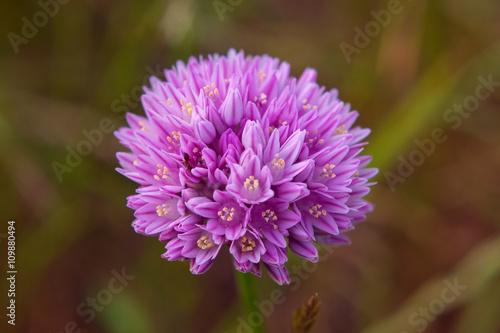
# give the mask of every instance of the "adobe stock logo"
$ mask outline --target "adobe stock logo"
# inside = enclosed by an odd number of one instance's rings
[[[98,127],[90,130],[85,129],[81,132],[86,139],[80,140],[76,145],[76,149],[69,145],[65,147],[67,154],[63,163],[54,160],[51,165],[60,183],[63,181],[63,175],[66,173],[70,173],[83,162],[83,157],[89,156],[93,152],[94,148],[100,145],[103,141],[104,135],[113,132],[115,125],[111,119],[107,118],[102,118]]]
[[[124,93],[118,98],[113,101],[110,106],[111,111],[115,114],[116,118],[112,119],[106,117],[101,119],[98,126],[89,130],[84,128],[81,132],[85,139],[81,139],[75,146],[67,145],[65,149],[67,153],[64,160],[60,161],[53,161],[51,165],[54,172],[59,182],[63,182],[63,176],[67,173],[71,173],[82,163],[83,158],[92,154],[93,150],[102,143],[106,135],[113,132],[117,125],[116,121],[124,118],[126,112],[139,106],[143,90],[143,86],[147,85],[150,76],[154,76],[158,78],[162,78],[164,74],[158,63],[155,68],[148,66],[146,68],[147,73],[144,77],[141,85],[134,86],[128,93]]]
[[[59,12],[60,6],[69,3],[70,0],[41,0],[37,2],[41,9],[33,14],[31,20],[24,16],[21,19],[22,23],[21,30],[21,35],[11,32],[6,35],[16,55],[19,51],[19,46],[22,44],[28,44],[29,40],[34,38],[39,33],[39,29],[47,25],[49,21],[49,17],[52,18]]]
[[[218,15],[220,20],[223,21],[224,19],[224,14],[227,12],[233,12],[236,7],[240,5],[243,1],[244,0],[224,0],[226,1],[220,0],[214,0],[213,2],[213,6]]]
[[[128,286],[130,282],[134,280],[137,276],[126,274],[126,268],[122,268],[121,272],[114,269],[111,272],[113,276],[108,282],[105,288],[98,291],[95,297],[88,297],[76,307],[76,312],[85,322],[80,324],[75,321],[70,321],[66,322],[63,328],[53,333],[80,333],[85,332],[85,325],[91,323],[96,318],[98,313],[102,312],[115,298],[119,294]]]
[[[445,133],[445,129],[437,127],[433,129],[428,137],[421,139],[415,139],[414,142],[417,148],[413,149],[406,157],[402,155],[398,155],[399,164],[395,172],[387,171],[384,173],[384,177],[391,191],[394,192],[397,184],[402,183],[415,172],[416,168],[420,166],[437,150],[437,146],[447,141],[448,137]],[[475,89],[474,93],[464,98],[462,103],[455,103],[452,108],[445,110],[442,116],[444,122],[451,125],[452,130],[456,130],[460,128],[464,120],[470,117],[474,112],[478,110],[481,102],[489,98],[500,85],[500,81],[494,81],[491,74],[486,78],[480,75],[477,79],[478,83]]]
[[[354,45],[344,42],[340,43],[339,46],[348,64],[351,63],[353,55],[357,55],[361,53],[361,50],[367,47],[371,43],[372,39],[377,37],[381,32],[383,28],[387,27],[391,23],[393,16],[401,13],[404,8],[400,0],[389,0],[387,4],[387,9],[383,9],[378,11],[371,10],[370,15],[374,18],[366,23],[363,30],[357,26],[354,27],[355,36],[353,40]]]
[[[422,306],[416,311],[410,314],[408,321],[411,326],[415,327],[417,332],[420,333],[426,329],[429,323],[434,321],[437,317],[444,312],[447,306],[455,301],[468,287],[467,285],[460,284],[457,277],[455,277],[452,283],[447,279],[442,282],[446,287],[442,289],[439,297],[430,301],[427,306]],[[403,333],[408,333],[405,330]]]

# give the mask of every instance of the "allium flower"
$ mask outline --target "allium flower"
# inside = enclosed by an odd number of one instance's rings
[[[353,126],[358,113],[338,99],[337,89],[327,91],[316,83],[316,70],[306,69],[299,79],[290,75],[290,64],[268,56],[249,57],[230,49],[227,56],[211,55],[206,58],[190,58],[187,64],[180,62],[173,69],[165,71],[166,82],[153,77],[141,100],[147,117],[127,114],[129,126],[118,130],[115,135],[131,152],[117,154],[121,167],[118,171],[139,184],[136,195],[128,197],[128,206],[135,211],[135,220],[132,224],[136,232],[150,236],[158,236],[168,249],[163,256],[169,260],[189,260],[192,274],[200,274],[207,271],[220,251],[228,251],[233,256],[235,269],[260,276],[263,264],[273,279],[282,284],[290,281],[285,265],[288,248],[299,256],[314,262],[319,260],[315,242],[330,245],[338,245],[350,242],[343,234],[363,219],[373,206],[362,198],[369,192],[369,181],[378,171],[367,167],[372,157],[359,155],[365,143],[360,143],[371,131]]]

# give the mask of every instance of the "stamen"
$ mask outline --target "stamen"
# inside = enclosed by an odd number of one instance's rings
[[[318,129],[314,129],[313,134],[315,135],[312,139],[310,136],[311,133],[308,131],[306,131],[306,142],[309,147],[312,147],[317,141],[317,144],[320,144],[324,142],[324,140],[319,138],[317,134],[319,133]]]
[[[154,175],[154,178],[159,181],[161,176],[161,179],[168,179],[169,177],[169,171],[167,167],[160,164],[157,164],[158,169],[157,171],[157,175]]]
[[[156,211],[158,215],[159,216],[163,216],[168,214],[169,212],[168,210],[169,206],[165,204],[161,204],[163,205],[159,205],[156,207]]]
[[[279,154],[276,154],[274,159],[272,160],[271,164],[273,164],[276,168],[281,169],[285,166],[285,162],[283,158],[279,158]]]
[[[321,176],[323,176],[327,178],[335,178],[336,176],[332,171],[335,166],[336,165],[330,164],[325,164],[325,165],[322,170]]]
[[[193,108],[193,107],[192,103],[189,103],[184,106],[182,106],[182,110],[185,112],[187,112],[189,116],[192,116]],[[181,104],[184,105],[184,103],[185,102],[181,101]]]
[[[340,134],[345,134],[349,132],[345,130],[344,131],[345,125],[342,125],[340,126],[336,129],[335,134],[339,135]]]
[[[321,210],[322,205],[318,204],[316,204],[309,209],[309,213],[315,217],[317,218],[323,214],[324,215],[326,215],[326,211],[325,210]]]
[[[244,187],[245,186],[247,190],[255,190],[259,185],[259,180],[254,178],[254,176],[247,177],[244,183]]]
[[[245,252],[252,251],[256,246],[255,241],[251,240],[250,240],[245,236],[243,236],[241,240],[242,242],[242,247],[241,247],[243,252]]]
[[[218,215],[223,221],[227,221],[229,222],[233,220],[235,212],[235,208],[233,206],[230,210],[226,207],[225,207],[218,211]]]
[[[307,102],[309,101],[306,99],[305,98],[302,102],[303,106],[303,109],[306,110],[310,109],[312,107],[313,109],[317,109],[317,105],[311,106],[311,104]]]
[[[260,76],[261,81],[265,79],[266,78],[266,74],[261,70],[258,72],[259,78]]]
[[[138,124],[142,127],[141,129],[142,131],[146,131],[147,129],[144,122],[142,121],[138,122]]]
[[[212,242],[208,241],[208,236],[204,235],[206,236],[202,236],[197,242],[198,247],[204,250],[205,249],[210,248],[215,244]]]
[[[266,209],[268,210],[262,212],[262,216],[263,218],[266,222],[270,222],[270,220],[273,225],[275,223],[271,221],[277,221],[278,219],[278,218],[275,214],[275,212],[270,209]]]
[[[256,102],[260,102],[260,104],[266,104],[267,102],[267,95],[263,93],[261,93],[259,97],[255,97],[254,100]]]
[[[172,135],[175,140],[179,140],[182,133],[179,131],[175,132],[177,131],[172,131],[171,133]]]

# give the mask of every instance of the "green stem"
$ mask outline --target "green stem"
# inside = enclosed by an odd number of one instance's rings
[[[246,273],[236,272],[236,280],[238,291],[240,298],[242,314],[243,314],[242,318],[248,323],[249,316],[253,311],[259,312],[255,305],[253,301],[258,301],[258,295],[256,281],[256,277],[250,273]],[[264,323],[257,327],[252,327],[256,333],[265,333]],[[259,313],[261,317],[265,319],[265,317],[263,314]]]

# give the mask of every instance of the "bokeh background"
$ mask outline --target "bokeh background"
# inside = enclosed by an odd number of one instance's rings
[[[190,275],[187,264],[160,259],[164,244],[132,232],[133,212],[125,206],[125,197],[134,193],[135,184],[115,172],[115,152],[124,150],[110,132],[60,182],[53,169],[53,162],[65,163],[68,146],[75,148],[85,137],[82,131],[98,128],[101,120],[108,117],[115,128],[124,125],[121,113],[114,112],[112,105],[139,88],[151,71],[171,67],[177,59],[186,60],[190,54],[226,53],[230,46],[254,55],[266,53],[290,62],[294,76],[308,67],[317,68],[319,84],[340,89],[340,97],[361,113],[358,124],[373,129],[366,152],[375,156],[372,165],[381,169],[369,198],[377,209],[349,235],[353,245],[337,248],[293,289],[280,287],[286,298],[266,319],[267,332],[290,332],[291,312],[317,291],[322,305],[314,332],[410,333],[415,332],[500,333],[500,86],[454,128],[443,117],[448,109],[474,95],[481,76],[500,82],[500,3],[496,0],[401,1],[402,10],[348,61],[339,46],[343,42],[354,46],[355,26],[363,30],[373,18],[371,11],[387,10],[389,1],[225,1],[227,12],[217,12],[213,1],[178,0],[164,1],[119,1],[73,0],[61,5],[34,34],[13,48],[8,33],[22,35],[23,16],[30,21],[43,7],[35,1],[4,1],[1,5],[0,119],[1,251],[6,254],[7,220],[17,220],[17,325],[6,329],[13,332],[166,332],[236,332],[240,310],[230,257],[221,255],[210,271],[202,276]],[[441,128],[448,139],[436,145],[435,151],[391,189],[386,172],[397,174],[400,163],[418,148],[414,141],[428,139],[435,128]],[[91,318],[77,314],[78,306],[107,289],[114,270],[135,277]],[[444,280],[466,286],[453,301],[443,302]],[[278,286],[266,275],[257,281],[262,301]],[[7,302],[3,279],[1,301],[3,327]],[[131,112],[144,113],[133,97],[127,107]],[[428,320],[419,311],[433,306]],[[302,265],[302,260],[292,256],[290,265]]]

